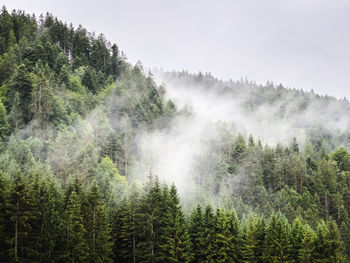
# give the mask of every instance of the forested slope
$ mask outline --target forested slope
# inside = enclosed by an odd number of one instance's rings
[[[188,107],[180,108],[170,99],[171,89],[155,83],[152,74],[145,74],[141,62],[132,67],[116,44],[111,44],[101,35],[97,36],[88,32],[81,26],[77,28],[66,24],[49,14],[37,18],[20,11],[9,12],[3,7],[0,18],[0,166],[0,261],[5,262],[345,262],[350,251],[350,175],[350,156],[346,150],[348,146],[348,102],[269,85],[261,86],[246,82],[223,84],[211,77],[185,74],[192,84],[194,78],[202,89],[211,89],[228,98],[243,96],[239,101],[247,111],[258,112],[262,104],[268,108],[278,104],[280,110],[262,116],[276,120],[278,114],[282,121],[297,120],[293,117],[304,111],[310,118],[296,130],[305,132],[306,136],[283,136],[280,144],[276,143],[266,144],[264,134],[248,125],[242,130],[220,123],[214,125],[216,132],[202,140],[206,150],[196,152],[190,171],[182,184],[170,185],[176,178],[162,179],[162,174],[154,175],[146,164],[144,142],[156,135],[167,139],[177,135],[180,122],[191,123],[196,114]],[[312,103],[323,109],[329,104],[332,112],[326,115],[331,125],[326,125],[324,120],[313,122],[311,117],[314,111],[307,110]],[[192,189],[179,197],[176,187],[181,191],[186,182]],[[155,146],[150,139],[150,149],[157,150]],[[259,121],[254,113],[249,120]]]

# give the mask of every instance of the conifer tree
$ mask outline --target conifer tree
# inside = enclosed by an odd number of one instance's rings
[[[20,95],[19,92],[15,92],[15,93],[12,105],[10,109],[11,109],[9,113],[8,118],[10,124],[13,131],[15,132],[19,129],[22,128],[23,122],[23,116],[21,107],[20,103],[21,103],[20,99]]]
[[[315,258],[315,243],[314,245],[315,238],[315,234],[313,230],[307,225],[304,228],[303,238],[302,239],[300,248],[298,252],[299,252],[298,257],[300,263],[310,263],[314,262]]]
[[[259,263],[263,262],[262,259],[263,250],[265,235],[265,223],[263,219],[263,218],[258,217],[254,216],[254,217],[250,219],[246,235],[245,243],[244,248],[244,262],[255,263]]]
[[[266,233],[264,246],[263,257],[263,261],[267,263],[270,262],[290,262],[290,253],[289,249],[290,245],[289,240],[289,225],[286,219],[283,215],[279,214],[273,214],[270,219],[269,223],[266,229]]]
[[[235,213],[229,212],[223,209],[218,209],[216,213],[215,231],[214,248],[215,246],[214,253],[215,262],[238,262],[241,256],[240,253],[240,241],[239,243],[240,236],[239,223]]]
[[[166,212],[164,216],[163,227],[160,238],[161,242],[160,249],[161,247],[161,258],[162,262],[190,262],[191,258],[192,258],[190,238],[188,234],[184,216],[180,205],[180,201],[177,192],[176,188],[173,184],[169,192],[169,196],[166,207]]]
[[[323,262],[336,263],[344,261],[344,257],[342,253],[343,245],[338,228],[334,220],[330,220],[326,222],[322,221],[317,225],[317,234],[315,242],[315,250],[317,262]]]
[[[8,118],[6,110],[3,104],[0,99],[0,137],[1,139],[5,138],[5,136],[9,133],[9,129],[10,127],[8,122]]]
[[[47,64],[44,66],[40,60],[36,65],[35,69],[36,73],[31,75],[32,77],[33,87],[32,96],[31,111],[38,127],[44,128],[53,112],[53,97],[52,93],[49,73],[50,71]]]
[[[7,196],[8,192],[9,184],[3,173],[3,172],[0,171],[0,262],[6,262],[8,258],[7,253],[9,247],[6,241],[7,241],[7,227],[8,221],[6,217],[7,207]]]
[[[89,262],[111,262],[112,247],[113,243],[112,243],[110,235],[111,229],[109,224],[109,220],[104,206],[101,201],[101,195],[98,188],[96,181],[94,180],[89,190],[87,197],[89,206],[88,211],[86,222],[87,238],[86,238],[89,249]]]
[[[216,220],[213,211],[212,206],[208,205],[205,210],[203,217],[203,226],[204,230],[202,239],[201,243],[201,247],[206,248],[201,251],[202,256],[205,260],[203,261],[209,263],[214,262],[215,252],[215,224]]]
[[[64,221],[66,233],[65,232],[66,242],[66,261],[73,262],[86,262],[88,259],[88,247],[85,238],[86,230],[83,224],[83,219],[81,213],[81,205],[78,194],[73,190],[69,196],[67,205],[64,216]]]
[[[300,217],[299,217],[294,220],[291,230],[290,237],[291,248],[290,251],[291,256],[293,259],[297,259],[299,254],[300,254],[300,250],[302,247],[302,243],[304,239],[304,230],[305,226],[304,226],[302,221]]]
[[[135,232],[134,217],[132,207],[129,199],[124,198],[121,203],[116,213],[113,226],[113,237],[115,241],[113,249],[116,261],[119,262],[126,262],[126,263],[134,261],[134,240]]]
[[[164,207],[164,203],[163,192],[160,186],[157,178],[154,178],[151,174],[149,183],[145,187],[146,192],[144,197],[141,199],[140,204],[136,218],[135,230],[137,235],[136,237],[138,241],[137,245],[137,249],[136,253],[137,261],[144,262],[155,262],[159,260],[160,254],[159,255],[160,249],[160,235],[162,228],[162,219],[164,216],[165,210],[161,208]]]
[[[40,262],[54,262],[54,251],[57,232],[56,233],[57,226],[59,222],[58,207],[53,197],[55,193],[54,189],[48,187],[48,184],[44,178],[40,174],[35,174],[30,184],[30,194],[32,202],[32,206],[31,215],[36,216],[29,221],[32,228],[29,238],[29,242],[31,247],[38,251],[35,259]]]
[[[189,233],[191,238],[192,246],[193,258],[192,262],[203,262],[204,260],[203,253],[206,248],[202,246],[204,242],[203,241],[204,235],[203,216],[202,209],[200,205],[197,205],[196,209],[192,212],[190,219],[189,229]]]
[[[31,229],[30,220],[32,219],[31,208],[31,202],[27,185],[20,171],[16,176],[9,191],[8,198],[6,205],[6,213],[9,219],[9,223],[7,231],[7,241],[9,245],[9,261],[14,262],[21,262],[30,259],[34,251],[30,251],[28,240],[28,235],[30,235]]]

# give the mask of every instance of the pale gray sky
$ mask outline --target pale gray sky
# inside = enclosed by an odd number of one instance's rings
[[[212,0],[138,0],[96,0],[92,1],[74,0],[51,1],[47,0],[3,0],[1,4],[6,5],[9,10],[22,9],[29,13],[39,14],[48,11],[67,23],[72,22],[76,28],[80,23],[89,30],[105,34],[108,40],[115,42],[125,51],[129,60],[133,63],[140,59],[145,66],[169,69],[210,72],[216,77],[224,79],[238,79],[245,76],[262,84],[269,80],[289,86],[308,90],[313,89],[319,93],[325,93],[339,97],[350,96],[350,0]]]

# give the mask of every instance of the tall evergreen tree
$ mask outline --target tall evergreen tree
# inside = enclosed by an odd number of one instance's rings
[[[30,221],[33,216],[31,213],[32,204],[30,198],[28,187],[25,181],[21,172],[18,172],[15,178],[9,191],[8,198],[6,205],[6,213],[8,217],[9,221],[7,232],[7,241],[9,245],[9,249],[8,253],[10,262],[22,262],[28,260],[32,258],[36,251],[32,251],[29,244],[28,239],[29,234],[30,236],[31,228]]]
[[[201,206],[197,205],[196,209],[193,211],[190,217],[189,232],[191,238],[192,246],[193,258],[192,262],[202,262],[206,259],[203,257],[203,253],[206,249],[206,247],[202,246],[204,242],[203,243],[204,234],[203,215]]]
[[[342,253],[343,245],[338,228],[334,220],[330,220],[326,222],[322,221],[317,225],[317,234],[315,244],[316,262],[321,262],[338,263],[344,261],[344,257]]]
[[[314,245],[315,238],[315,234],[313,230],[307,225],[304,228],[303,238],[302,238],[300,247],[298,257],[300,263],[310,263],[314,262],[316,257],[315,252],[315,243]],[[298,261],[295,257],[295,261],[298,262]]]
[[[214,262],[237,262],[241,260],[241,249],[239,240],[240,236],[239,222],[234,212],[229,212],[223,209],[218,209],[215,216],[216,218],[215,226],[214,253]]]
[[[86,238],[89,249],[89,262],[112,262],[111,256],[112,252],[112,245],[113,245],[110,234],[111,230],[109,223],[109,219],[106,212],[105,208],[101,201],[101,195],[98,188],[96,181],[94,180],[89,190],[87,197],[89,206],[88,211],[86,222],[87,238]]]
[[[262,257],[264,244],[265,234],[265,223],[263,219],[263,218],[258,217],[254,216],[254,217],[250,219],[246,235],[245,243],[244,248],[244,262],[255,263],[262,263],[263,261]]]
[[[267,263],[270,262],[290,262],[290,254],[289,231],[289,225],[286,219],[283,215],[279,214],[273,214],[270,219],[269,223],[266,229],[266,233],[264,246],[263,257],[263,261]]]
[[[73,190],[70,194],[68,200],[67,206],[65,210],[64,219],[65,231],[66,247],[65,256],[65,260],[69,262],[87,262],[89,254],[87,243],[85,238],[86,230],[83,224],[83,220],[81,212],[81,205],[78,194]]]
[[[166,208],[166,212],[164,216],[163,227],[160,238],[161,242],[160,249],[161,247],[161,262],[190,262],[191,258],[192,258],[190,238],[188,234],[184,216],[180,205],[180,201],[178,197],[176,187],[172,184],[169,194],[168,200],[164,200],[167,202]]]
[[[135,238],[135,230],[134,215],[130,200],[125,198],[122,201],[114,217],[113,232],[113,237],[115,241],[113,249],[116,262],[124,262],[128,263],[130,262],[134,262]]]
[[[140,204],[136,218],[135,229],[137,235],[136,237],[138,241],[137,246],[137,261],[142,262],[157,262],[159,258],[160,254],[160,236],[162,228],[162,219],[165,213],[164,204],[163,192],[160,186],[157,178],[154,178],[151,174],[149,184],[145,188],[146,192],[144,197],[141,199]]]
[[[7,220],[7,202],[8,198],[7,196],[9,188],[9,183],[2,172],[0,170],[0,262],[6,262],[8,259],[7,250],[8,252],[9,247],[6,241],[8,241],[7,230],[8,223]]]
[[[214,262],[215,252],[215,233],[216,235],[215,228],[216,219],[214,215],[212,207],[208,205],[205,210],[203,217],[203,223],[204,231],[201,246],[205,248],[205,249],[201,251],[203,258],[205,258],[205,262],[209,263]]]

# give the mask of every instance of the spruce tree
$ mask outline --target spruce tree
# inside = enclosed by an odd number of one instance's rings
[[[86,230],[83,224],[83,220],[81,212],[81,205],[78,194],[73,190],[69,196],[67,205],[64,216],[64,222],[66,233],[66,261],[73,262],[87,262],[89,254],[88,247],[85,238]]]
[[[102,196],[99,191],[96,181],[94,180],[91,186],[87,195],[88,205],[88,212],[86,222],[87,238],[86,238],[89,249],[89,262],[112,262],[111,255],[112,257],[112,245],[113,245],[110,234],[111,230],[108,217],[104,206],[101,201]]]
[[[300,263],[310,263],[314,262],[316,257],[315,252],[315,234],[313,230],[307,224],[304,228],[303,238],[302,239],[300,248],[298,252],[299,252],[298,257]]]
[[[9,248],[9,247],[6,241],[8,241],[7,230],[8,222],[6,214],[7,212],[7,201],[8,197],[7,196],[9,188],[9,183],[7,179],[5,177],[2,171],[0,171],[0,262],[4,262],[8,261],[8,257],[7,252]]]
[[[197,205],[196,209],[193,211],[190,217],[189,232],[191,238],[192,246],[193,258],[192,262],[203,262],[205,258],[203,257],[203,253],[206,248],[202,246],[204,242],[203,241],[204,234],[203,217],[202,209],[200,205]]]
[[[290,237],[291,248],[290,251],[291,256],[293,259],[297,259],[300,253],[300,249],[302,248],[302,242],[304,239],[304,226],[302,221],[300,217],[299,217],[294,220],[291,230]]]
[[[134,243],[135,229],[133,211],[129,199],[124,198],[121,203],[114,217],[113,228],[113,237],[115,242],[113,248],[116,262],[124,262],[128,263],[134,261]]]
[[[241,257],[240,252],[240,241],[239,243],[240,235],[239,222],[234,212],[229,212],[223,209],[218,209],[216,213],[215,231],[214,248],[214,256],[215,262],[239,262]]]
[[[215,224],[216,220],[213,211],[212,206],[208,205],[205,210],[205,212],[203,216],[203,225],[204,231],[201,243],[201,247],[205,248],[201,251],[201,257],[205,259],[204,262],[211,263],[216,261],[214,261],[215,253]]]
[[[266,233],[264,246],[263,257],[263,261],[267,263],[274,262],[290,262],[290,256],[289,229],[289,225],[286,219],[283,215],[279,214],[273,214],[270,219],[269,223],[266,229]]]
[[[16,176],[9,191],[8,198],[6,205],[6,213],[9,219],[9,223],[7,231],[7,241],[9,245],[9,249],[8,253],[9,257],[9,261],[14,262],[20,262],[30,260],[33,253],[29,247],[28,236],[30,235],[31,229],[30,220],[34,217],[31,213],[32,204],[30,198],[29,191],[26,183],[20,171]]]
[[[263,262],[262,258],[263,250],[265,235],[265,224],[264,219],[260,217],[255,216],[250,219],[247,231],[246,236],[244,247],[244,262],[255,263],[259,263]]]
[[[167,201],[166,211],[163,223],[163,227],[160,238],[161,242],[160,249],[161,247],[161,262],[190,262],[192,257],[191,248],[190,236],[188,234],[184,216],[177,193],[176,187],[172,185],[169,193],[169,197]]]
[[[151,174],[149,183],[145,187],[146,192],[140,201],[140,203],[136,217],[135,228],[136,235],[136,239],[138,240],[136,252],[137,262],[158,262],[160,255],[160,235],[162,228],[162,221],[165,213],[163,192],[160,186],[157,178],[154,178]]]
[[[323,221],[320,222],[317,227],[315,243],[316,262],[323,262],[336,263],[344,261],[344,256],[342,253],[343,247],[343,243],[341,239],[339,231],[335,221],[331,220],[327,221],[327,223]]]

